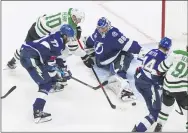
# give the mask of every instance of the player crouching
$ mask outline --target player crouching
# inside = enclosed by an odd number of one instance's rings
[[[131,62],[133,58],[133,54],[138,54],[141,50],[141,46],[137,43],[139,42],[130,39],[126,37],[115,27],[111,26],[111,22],[107,19],[103,17],[98,20],[97,27],[92,35],[86,38],[83,42],[85,42],[86,48],[91,50],[91,52],[93,48],[94,53],[90,54],[95,56],[96,65],[100,68],[110,71],[111,75],[113,75],[109,78],[108,82],[109,81],[107,86],[123,101],[129,99],[135,99],[135,98],[126,75]]]
[[[32,42],[28,42],[22,45],[20,53],[20,60],[21,64],[28,72],[32,78],[38,85],[39,87],[38,96],[35,101],[33,105],[33,112],[35,123],[39,123],[48,121],[52,120],[51,115],[50,113],[43,112],[43,109],[45,105],[47,96],[52,87],[56,86],[57,87],[56,83],[61,82],[57,76],[57,70],[62,72],[64,76],[65,78],[65,76],[70,79],[71,75],[70,71],[66,70],[66,76],[63,72],[64,72],[64,63],[63,59],[64,59],[69,56],[70,50],[72,54],[80,53],[79,56],[83,58],[87,56],[85,52],[85,51],[80,52],[78,48],[79,47],[77,42],[75,39],[74,32],[73,28],[69,25],[65,24],[60,29],[60,31],[58,31],[53,34],[48,35],[38,40]],[[87,58],[87,60],[83,60],[84,62],[87,66],[91,66],[93,64],[88,64],[90,59],[91,58]]]

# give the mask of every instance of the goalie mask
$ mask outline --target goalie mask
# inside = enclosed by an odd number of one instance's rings
[[[104,35],[110,30],[111,26],[111,22],[107,19],[104,17],[103,17],[99,19],[97,25],[97,29],[99,33],[103,36]]]

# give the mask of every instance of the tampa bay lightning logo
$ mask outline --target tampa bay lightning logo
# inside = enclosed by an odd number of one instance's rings
[[[101,54],[103,51],[103,43],[99,42],[97,42],[97,44],[95,46],[95,53],[97,54]]]

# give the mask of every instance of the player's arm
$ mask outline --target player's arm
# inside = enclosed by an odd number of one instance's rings
[[[68,65],[64,64],[66,63],[66,60],[65,60],[60,56],[59,55],[56,59],[56,63],[59,67],[64,68]]]
[[[172,52],[166,59],[159,64],[158,69],[159,72],[164,73],[167,71],[168,71],[168,70],[173,63],[174,58],[174,54]]]
[[[91,36],[85,37],[85,41],[84,39],[86,47],[89,48],[94,48],[94,46],[97,36],[99,33],[97,31],[96,29],[95,31]]]
[[[64,79],[68,80],[71,79],[72,74],[66,63],[66,60],[64,59],[60,56],[59,55],[56,59],[56,63],[58,67],[57,68],[57,69],[61,70],[57,72],[59,76],[60,76]]]
[[[118,29],[114,28],[114,31],[111,32],[114,33],[114,36],[116,36],[115,39],[116,37],[119,47],[123,50],[121,51],[125,51],[133,54],[138,54],[140,51],[142,47],[138,44],[138,42],[125,37]],[[113,34],[111,35],[113,36]]]
[[[95,50],[94,45],[96,40],[97,34],[96,30],[91,36],[86,36],[81,39],[84,45],[84,50],[87,54],[88,55],[91,57],[94,57],[95,55]]]
[[[75,55],[78,56],[80,56],[86,66],[90,68],[93,66],[91,65],[95,65],[94,64],[93,60],[88,56],[90,55],[87,55],[85,51],[79,47],[78,41],[74,40],[76,41],[72,41],[68,42],[67,46],[70,52]]]
[[[53,66],[56,61],[56,57],[61,53],[58,52],[62,50],[58,47],[63,45],[62,43],[64,42],[60,41],[57,41],[56,38],[56,34],[51,34],[47,35],[44,37],[38,40],[33,41],[40,44],[39,46],[40,46],[41,53],[40,51],[40,56],[42,59],[44,64],[49,64],[47,65]],[[52,47],[56,47],[54,48],[58,49],[56,53],[55,50],[52,55]]]
[[[42,50],[41,54],[40,54],[44,64],[46,65],[53,66],[54,66],[55,62],[56,63],[55,59],[56,61],[56,56],[52,55],[51,50],[50,52],[51,49],[49,44],[45,41],[40,44],[44,45]]]

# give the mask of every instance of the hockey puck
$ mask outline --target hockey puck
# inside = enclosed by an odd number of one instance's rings
[[[134,102],[133,101],[132,106],[135,106],[136,104],[136,102]]]

